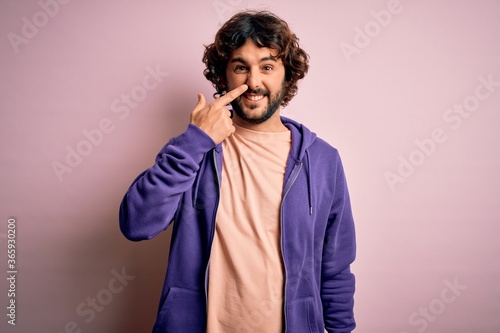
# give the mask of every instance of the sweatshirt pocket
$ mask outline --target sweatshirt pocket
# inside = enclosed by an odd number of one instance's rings
[[[202,333],[205,329],[205,314],[203,297],[200,297],[200,293],[196,291],[177,287],[170,287],[164,303],[159,313],[153,332],[158,333],[198,332]]]
[[[316,323],[315,316],[314,306],[312,297],[303,298],[297,299],[289,303],[287,307],[287,332],[294,333],[319,333]]]

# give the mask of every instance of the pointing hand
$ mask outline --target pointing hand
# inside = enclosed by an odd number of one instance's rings
[[[190,118],[190,122],[203,130],[206,134],[210,136],[215,143],[219,144],[232,134],[236,130],[231,119],[231,113],[225,106],[245,92],[249,88],[245,83],[217,99],[207,105],[203,94],[198,94],[198,102],[191,114]]]

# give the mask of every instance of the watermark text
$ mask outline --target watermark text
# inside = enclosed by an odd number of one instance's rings
[[[465,97],[461,103],[457,103],[443,112],[442,117],[445,125],[449,127],[448,131],[444,126],[434,128],[426,138],[414,140],[414,148],[410,153],[398,156],[398,165],[394,171],[385,171],[384,176],[388,186],[392,192],[396,192],[396,186],[403,183],[438,150],[438,146],[447,141],[450,129],[454,131],[458,130],[462,125],[465,119],[467,119],[480,108],[482,102],[490,98],[500,86],[500,81],[495,81],[492,74],[478,77],[479,82],[476,86],[473,93]]]
[[[59,182],[63,182],[65,175],[73,172],[73,170],[82,164],[85,158],[89,156],[94,150],[94,149],[102,144],[106,136],[112,133],[116,128],[116,121],[109,117],[102,117],[94,128],[84,128],[81,132],[83,138],[74,145],[67,145],[65,148],[66,153],[63,161],[54,161],[50,164]],[[139,104],[147,98],[149,92],[157,88],[169,74],[169,73],[160,70],[158,65],[154,68],[148,66],[145,68],[146,72],[140,83],[134,86],[129,93],[123,93],[111,103],[110,109],[113,115],[120,121],[127,119],[130,115],[132,110],[137,108]]]
[[[16,242],[16,236],[17,224],[15,218],[9,218],[7,221],[7,281],[8,286],[7,295],[8,299],[7,314],[7,318],[8,324],[16,326],[16,311],[17,303],[16,305],[17,279],[17,273]]]
[[[71,0],[39,0],[37,3],[41,10],[37,11],[29,18],[25,16],[21,17],[22,25],[20,33],[10,32],[6,35],[15,53],[20,53],[20,46],[28,44],[30,40],[36,37],[41,29],[48,25],[49,21],[59,13],[60,7],[62,5],[68,4]]]

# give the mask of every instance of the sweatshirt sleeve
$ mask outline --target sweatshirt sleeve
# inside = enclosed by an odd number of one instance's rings
[[[335,188],[334,201],[330,214],[326,236],[323,250],[321,294],[324,312],[325,327],[329,333],[347,333],[353,331],[356,325],[353,312],[354,302],[355,278],[350,269],[350,265],[354,261],[356,253],[356,245],[354,223],[344,171],[339,157],[337,163],[336,184]]]
[[[123,198],[119,211],[119,222],[121,231],[127,239],[135,241],[150,239],[166,229],[171,222],[177,209],[182,194],[192,187],[204,155],[210,150],[217,146],[208,135],[195,125],[190,124],[185,132],[169,141],[158,154],[154,165],[140,174],[133,182]]]

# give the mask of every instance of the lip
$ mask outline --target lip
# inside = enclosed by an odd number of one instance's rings
[[[245,98],[249,101],[254,102],[258,102],[264,99],[266,96],[262,94],[244,94]]]

